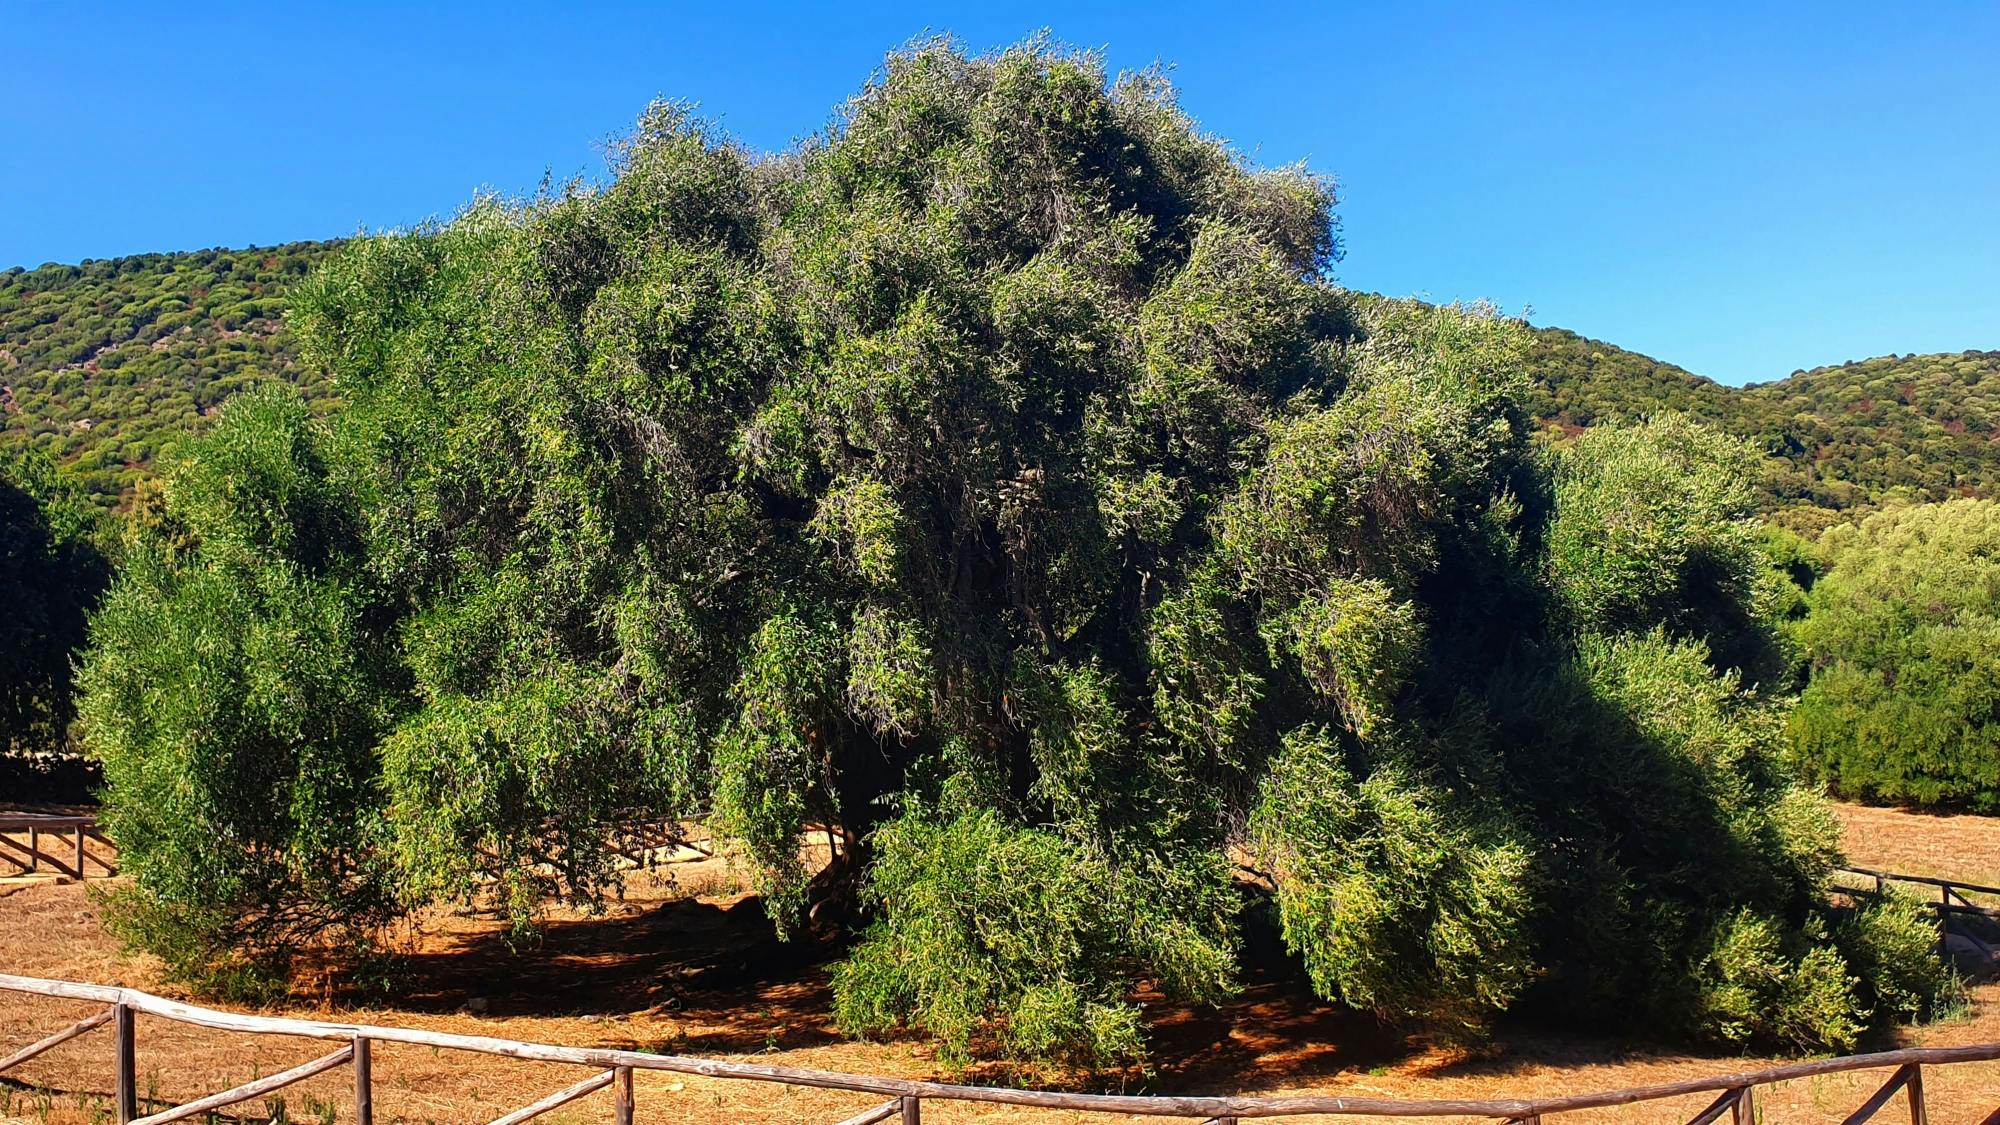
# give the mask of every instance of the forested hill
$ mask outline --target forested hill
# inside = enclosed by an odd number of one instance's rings
[[[309,399],[325,400],[328,386],[297,363],[281,315],[286,290],[338,244],[302,242],[272,248],[155,254],[0,272],[0,448],[38,447],[69,466],[107,505],[126,495],[156,457],[236,391],[265,378],[301,383]],[[1535,329],[1531,409],[1557,432],[1671,412],[1689,413],[1754,442],[1775,456],[1764,484],[1768,506],[1792,525],[1810,530],[1898,493],[1925,500],[2000,493],[2000,351],[1879,358],[1797,373],[1777,382],[1734,389],[1658,360],[1558,328]]]
[[[1767,508],[1798,529],[1813,530],[1893,497],[1932,501],[1967,495],[1990,496],[2000,491],[2000,350],[1881,357],[1794,373],[1783,380],[1740,388],[1725,387],[1674,365],[1560,329],[1537,328],[1532,364],[1535,380],[1531,409],[1553,427],[1572,432],[1597,424],[1673,412],[1692,415],[1755,443],[1773,457],[1763,486]]]
[[[282,316],[286,290],[331,250],[335,243],[304,242],[271,248],[151,254],[0,272],[0,448],[37,447],[71,467],[108,504],[129,491],[155,457],[240,388],[271,377],[303,383],[310,398],[319,396],[325,386],[297,365]]]

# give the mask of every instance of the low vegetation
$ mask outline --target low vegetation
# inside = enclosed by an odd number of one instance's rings
[[[1758,448],[1676,413],[1547,444],[1530,412],[1533,335],[1490,310],[1362,300],[1335,287],[1331,185],[1302,169],[1258,170],[1194,127],[1159,74],[1108,80],[1098,59],[1035,42],[985,58],[933,43],[896,55],[825,133],[785,156],[758,159],[679,106],[655,105],[617,152],[611,181],[512,205],[483,201],[441,228],[353,240],[290,291],[298,357],[339,391],[337,410],[273,379],[173,457],[91,629],[80,722],[132,880],[116,924],[186,980],[238,992],[281,986],[289,954],[329,946],[365,957],[373,926],[422,904],[493,895],[526,931],[545,896],[598,903],[616,883],[602,826],[626,811],[705,821],[737,849],[781,935],[845,941],[834,1003],[848,1033],[922,1032],[951,1066],[985,1054],[1110,1066],[1144,1055],[1139,981],[1195,1003],[1230,995],[1262,918],[1323,1000],[1469,1040],[1521,1006],[1724,1043],[1844,1049],[1872,1026],[1930,1011],[1947,989],[1897,915],[1837,916],[1822,890],[1839,832],[1783,751],[1798,590],[1756,529]]]

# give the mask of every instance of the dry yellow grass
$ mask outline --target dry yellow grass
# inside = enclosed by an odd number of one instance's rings
[[[681,869],[691,885],[661,886],[636,878],[627,902],[604,917],[552,916],[545,947],[530,956],[507,952],[494,919],[437,913],[409,936],[412,971],[408,989],[394,1006],[357,1004],[329,991],[286,1012],[566,1044],[630,1047],[906,1077],[935,1077],[930,1052],[915,1042],[859,1043],[839,1038],[828,1020],[826,968],[806,953],[773,943],[756,907],[711,866]],[[1221,1012],[1190,1011],[1150,1002],[1162,1065],[1134,1089],[1199,1093],[1329,1093],[1402,1098],[1477,1098],[1546,1095],[1664,1082],[1759,1066],[1776,1060],[1627,1050],[1591,1038],[1512,1029],[1474,1058],[1385,1034],[1368,1021],[1328,1012],[1273,982],[1257,982]],[[376,1048],[378,1120],[443,1125],[486,1121],[583,1076],[574,1068],[388,1045]],[[0,900],[0,971],[129,985],[172,995],[147,960],[123,957],[99,927],[94,905],[77,886],[34,886]],[[142,1092],[164,1103],[182,1101],[296,1064],[328,1049],[323,1043],[207,1031],[141,1017],[138,1041]],[[867,1095],[643,1073],[636,1082],[640,1121],[833,1122],[870,1105]],[[1996,882],[1977,849],[2000,844],[1994,825],[1848,809],[1854,862],[1883,867],[1953,848],[1932,870],[1952,877]],[[96,1032],[30,1063],[13,1077],[64,1092],[40,1104],[18,1089],[0,1114],[59,1125],[97,1125],[109,1088],[110,1038]],[[1761,1107],[1766,1124],[1840,1122],[1886,1074],[1834,1075],[1763,1091]],[[2000,1106],[2000,1063],[1938,1069],[1926,1075],[1934,1122],[1977,1122]],[[89,1006],[0,993],[0,1053],[84,1015]],[[1972,1016],[1906,1033],[1908,1044],[1947,1045],[2000,1040],[2000,985],[1977,986]],[[1106,1117],[939,1103],[925,1107],[930,1122],[1092,1122]],[[309,1098],[350,1121],[349,1075],[338,1069],[292,1089],[286,1103],[294,1120],[310,1123]],[[1699,1097],[1568,1115],[1563,1122],[1680,1122],[1707,1104]],[[610,1111],[602,1092],[550,1117],[555,1123],[601,1121]],[[239,1112],[263,1117],[267,1107],[250,1105]],[[476,997],[485,1013],[463,1010]]]
[[[1845,830],[1845,843],[1850,862],[1863,867],[2000,887],[2000,817],[1959,814],[1933,814],[1902,809],[1840,804],[1835,807]]]

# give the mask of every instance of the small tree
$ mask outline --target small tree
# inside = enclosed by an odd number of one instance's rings
[[[28,452],[14,456],[0,453],[0,606],[0,710],[0,785],[26,794],[36,788],[55,793],[85,787],[86,779],[70,743],[70,723],[77,713],[72,670],[86,638],[86,617],[110,583],[110,562],[98,544],[98,516],[85,491],[42,453]]]
[[[84,644],[87,614],[109,583],[110,564],[97,542],[96,512],[81,489],[42,454],[0,455],[0,603],[7,607],[0,615],[0,760],[0,771],[32,771],[38,759],[66,753],[75,706],[71,664]]]
[[[284,985],[286,959],[293,951],[343,933],[361,936],[390,909],[379,848],[381,821],[374,750],[401,702],[381,639],[370,633],[352,502],[329,477],[321,448],[325,433],[291,391],[281,388],[238,397],[169,477],[165,506],[172,530],[135,544],[91,628],[91,648],[81,674],[86,745],[103,764],[109,796],[105,817],[133,885],[115,895],[110,919],[131,939],[161,955],[175,974],[224,991],[253,994]]]

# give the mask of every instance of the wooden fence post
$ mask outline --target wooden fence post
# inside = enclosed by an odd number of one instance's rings
[[[126,1125],[138,1116],[136,1078],[134,1011],[129,1005],[121,1002],[115,1006],[114,1031],[116,1061],[115,1096],[118,1125]]]
[[[29,829],[29,865],[28,869],[31,873],[39,870],[39,828],[31,825]]]
[[[1924,1096],[1921,1067],[1917,1064],[1910,1064],[1910,1078],[1906,1086],[1912,1125],[1927,1125],[1927,1112]]]
[[[1754,1087],[1744,1087],[1732,1108],[1732,1125],[1756,1125],[1756,1117],[1754,1097]]]
[[[362,1035],[354,1038],[352,1062],[354,1073],[356,1116],[356,1125],[372,1125],[372,1074],[371,1041]]]
[[[902,1125],[921,1125],[921,1103],[919,1098],[906,1096],[899,1099]]]
[[[75,866],[77,879],[80,884],[85,878],[85,836],[83,827],[79,825],[75,830]]]
[[[630,1066],[619,1066],[615,1070],[614,1090],[616,1111],[616,1125],[632,1125],[634,1117],[633,1072]]]

